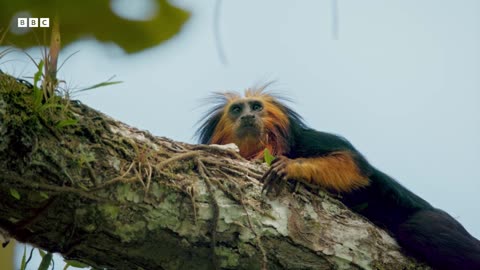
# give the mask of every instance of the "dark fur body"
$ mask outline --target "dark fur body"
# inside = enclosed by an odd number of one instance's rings
[[[468,233],[461,224],[448,214],[436,208],[404,187],[395,180],[372,166],[348,141],[338,136],[308,128],[297,113],[282,103],[274,96],[264,93],[263,88],[258,90],[247,90],[245,99],[234,93],[229,93],[215,96],[218,104],[208,113],[197,133],[201,143],[245,143],[246,139],[236,137],[232,134],[238,130],[235,124],[242,122],[242,115],[255,118],[256,123],[263,122],[269,124],[261,126],[266,131],[258,135],[258,140],[252,143],[250,138],[247,144],[257,144],[240,146],[240,153],[246,158],[251,159],[260,157],[254,152],[260,150],[260,155],[265,147],[270,149],[280,160],[277,165],[273,165],[263,178],[280,180],[300,175],[311,177],[310,183],[327,186],[333,193],[338,194],[341,201],[354,211],[364,216],[378,226],[386,229],[409,254],[427,263],[435,269],[480,269],[480,242]],[[265,108],[238,111],[238,118],[229,112],[238,104],[246,103],[260,101]],[[297,160],[301,160],[300,165],[289,166]],[[242,154],[242,147],[248,150],[255,148],[253,152],[246,151]],[[358,181],[346,181],[350,178],[361,179]],[[326,171],[334,171],[330,174],[322,174]],[[310,176],[318,173],[318,179]],[[302,168],[302,163],[310,163]],[[334,178],[342,174],[346,177]],[[311,174],[302,174],[307,171]]]
[[[351,209],[367,218],[378,226],[388,230],[408,253],[426,262],[436,269],[480,269],[480,242],[468,233],[461,224],[444,211],[435,208],[427,202],[404,187],[392,178],[371,166],[363,156],[346,140],[336,135],[317,131],[307,128],[296,116],[290,119],[291,131],[289,135],[290,151],[286,156],[290,158],[324,156],[334,151],[345,150],[350,151],[355,158],[357,165],[370,180],[370,185],[351,192],[341,194],[341,201]]]

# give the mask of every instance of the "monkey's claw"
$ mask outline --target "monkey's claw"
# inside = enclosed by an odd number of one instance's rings
[[[260,181],[263,183],[262,192],[266,192],[264,193],[268,194],[275,189],[277,195],[278,193],[284,185],[288,178],[288,174],[286,168],[289,161],[291,160],[283,156],[279,156],[273,161],[268,171],[265,173]]]

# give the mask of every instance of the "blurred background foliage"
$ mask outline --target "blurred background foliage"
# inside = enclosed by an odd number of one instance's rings
[[[17,0],[13,1],[0,1],[0,28],[3,38],[3,44],[25,49],[36,46],[48,44],[50,33],[49,28],[18,28],[17,23],[17,18],[50,18],[50,27],[54,17],[58,15],[62,40],[62,46],[66,46],[73,42],[83,38],[94,38],[102,42],[113,42],[122,48],[128,53],[133,53],[159,44],[171,38],[181,30],[183,24],[188,20],[190,13],[173,5],[166,0],[154,0],[149,2],[149,17],[133,20],[118,15],[112,5],[116,1],[104,0],[64,1],[50,0],[36,1],[26,0]],[[137,1],[124,1],[126,5],[131,4]]]

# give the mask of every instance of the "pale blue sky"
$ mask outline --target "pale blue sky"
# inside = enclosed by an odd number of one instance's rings
[[[62,69],[60,76],[72,86],[87,86],[104,80],[114,75],[125,83],[83,94],[78,98],[88,105],[129,124],[179,141],[193,142],[194,125],[203,109],[198,109],[199,101],[213,91],[242,90],[257,83],[274,79],[278,82],[273,88],[295,99],[294,107],[312,128],[344,135],[376,166],[437,207],[445,210],[455,217],[476,237],[480,235],[480,0],[398,0],[392,1],[370,0],[339,0],[339,40],[332,39],[331,1],[294,1],[264,0],[223,1],[220,26],[222,40],[228,60],[228,66],[222,65],[218,57],[213,36],[213,1],[173,1],[192,12],[192,17],[180,35],[162,45],[137,54],[127,56],[116,46],[90,40],[76,43],[63,51],[63,57],[80,50]],[[0,68],[18,75],[31,75],[31,65],[23,56],[11,55],[16,61],[3,64]],[[39,49],[28,51],[35,54]]]

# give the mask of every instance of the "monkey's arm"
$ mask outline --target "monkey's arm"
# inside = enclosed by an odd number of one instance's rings
[[[310,184],[321,186],[333,190],[341,192],[349,192],[360,187],[368,185],[369,181],[368,177],[362,174],[355,162],[350,153],[346,152],[333,152],[326,156],[319,157],[290,159],[282,156],[277,159],[272,165],[270,169],[265,175],[265,185],[277,178],[281,177],[283,180],[292,179]]]
[[[341,137],[331,134],[308,129],[299,129],[292,131],[292,146],[291,151],[283,156],[278,157],[273,163],[270,169],[264,176],[263,180],[267,186],[277,179],[294,179],[309,184],[321,186],[334,191],[343,192],[349,192],[358,188],[369,185],[370,165],[350,143]]]

